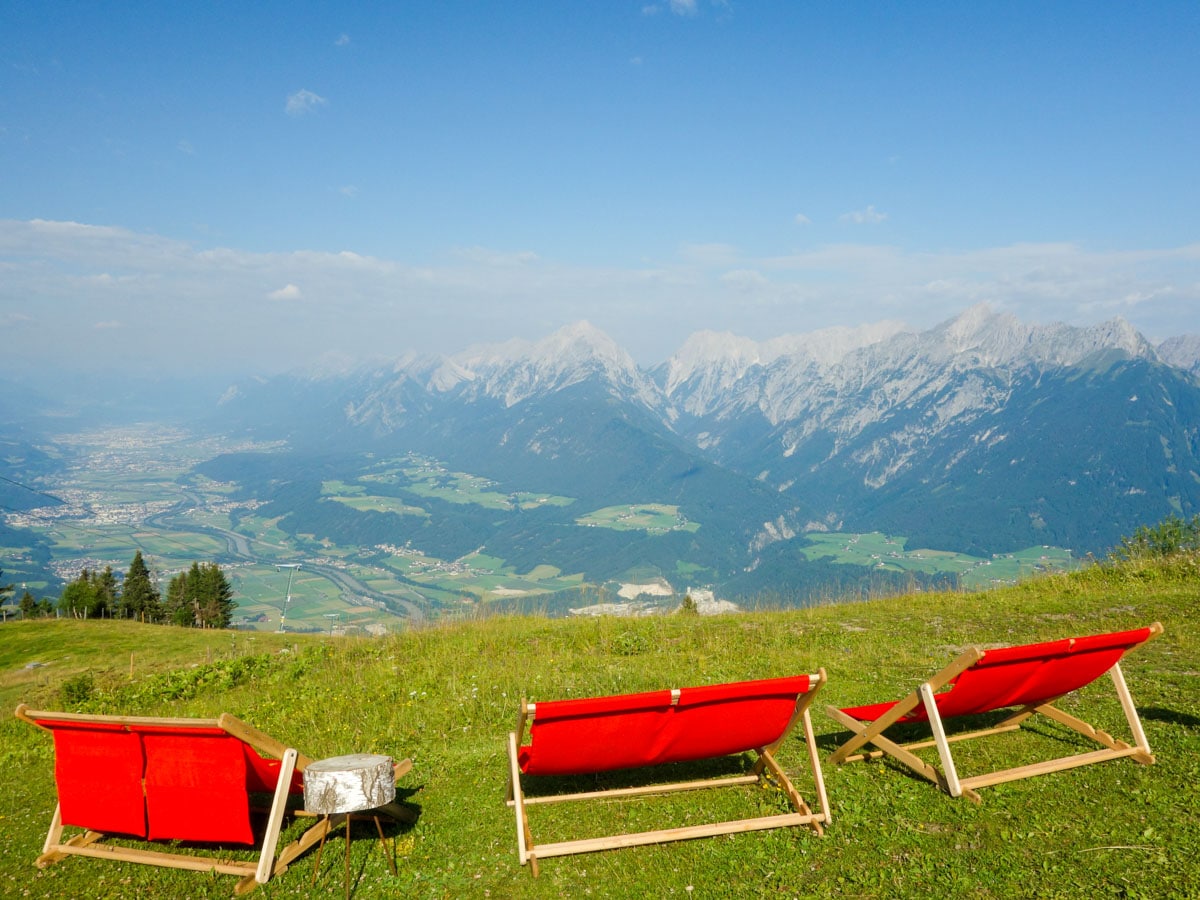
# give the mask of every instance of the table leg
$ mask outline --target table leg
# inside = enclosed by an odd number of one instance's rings
[[[386,853],[388,850],[379,817],[376,815],[373,816],[380,838],[381,844]],[[392,852],[388,854],[388,861],[391,872],[394,877],[398,876],[395,860],[395,847],[393,842]]]
[[[347,814],[345,823],[346,835],[346,849],[345,872],[345,899],[349,900],[350,896],[350,869],[351,847],[351,816]]]
[[[319,869],[321,856],[326,838],[330,828],[328,823],[329,815],[324,816],[326,827],[322,832],[317,852],[312,876],[310,882],[310,886],[314,885]]]

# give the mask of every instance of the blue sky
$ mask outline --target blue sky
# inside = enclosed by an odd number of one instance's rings
[[[1091,324],[1121,315],[1154,340],[1200,329],[1200,3],[684,2],[420,2],[356,4],[72,4],[11,0],[0,7],[0,333],[10,368],[52,359],[84,369],[112,366],[116,349],[147,371],[273,371],[330,359],[457,351],[477,342],[537,337],[582,318],[605,330],[645,365],[664,361],[694,330],[720,330],[756,339],[895,318],[925,328],[984,301],[1025,321]]]

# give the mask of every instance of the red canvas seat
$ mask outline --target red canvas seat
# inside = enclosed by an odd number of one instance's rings
[[[509,735],[510,773],[509,802],[516,810],[520,863],[531,862],[536,876],[538,858],[803,823],[820,833],[830,816],[807,707],[825,679],[823,669],[820,674],[603,697],[522,704],[517,731]],[[790,797],[796,812],[782,815],[534,846],[525,807],[535,804],[663,792],[757,782],[768,771]],[[745,752],[760,755],[750,775],[565,795],[525,796],[521,776],[571,776],[719,758]],[[802,722],[821,812],[812,812],[774,759],[775,751],[797,724]],[[529,743],[518,744],[528,724]]]
[[[59,800],[38,866],[46,866],[71,854],[241,876],[234,893],[242,894],[286,870],[290,862],[316,843],[331,827],[328,818],[320,821],[274,857],[288,797],[302,794],[302,770],[312,761],[230,715],[209,719],[158,718],[88,715],[29,710],[23,703],[15,712],[18,717],[52,733],[55,747],[55,777]],[[147,839],[244,845],[261,848],[257,863],[135,848],[101,842],[109,834]],[[274,794],[264,833],[256,833],[251,821],[251,794]],[[85,829],[68,840],[62,838],[64,826]]]
[[[953,796],[965,795],[978,802],[975,788],[1129,755],[1142,764],[1154,762],[1119,666],[1122,655],[1162,632],[1160,623],[1140,629],[989,650],[971,647],[947,667],[899,701],[844,708],[828,707],[829,715],[852,730],[855,734],[832,755],[831,762],[839,763],[888,754],[946,789]],[[1032,715],[1043,714],[1102,744],[1102,750],[968,778],[959,778],[949,749],[950,742],[1015,730]],[[1134,738],[1134,745],[1115,739],[1053,706],[1058,699],[1099,679],[1107,672],[1111,675]],[[992,727],[946,738],[942,722],[947,719],[1014,708],[1018,711]],[[934,739],[901,745],[884,736],[884,732],[896,724],[929,722]],[[936,745],[943,766],[940,771],[910,751]],[[870,753],[855,754],[868,743],[878,748]]]
[[[55,776],[59,791],[59,802],[63,824],[140,837],[148,836],[142,780],[144,758],[139,737],[114,725],[92,729],[68,726],[54,731],[55,759]],[[95,772],[107,773],[101,780],[95,777]]]

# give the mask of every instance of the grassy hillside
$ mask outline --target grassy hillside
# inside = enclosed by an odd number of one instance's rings
[[[444,625],[377,640],[200,632],[116,622],[16,622],[0,629],[0,703],[148,715],[211,715],[227,710],[317,758],[356,751],[411,756],[416,764],[400,790],[421,813],[415,826],[394,826],[400,877],[393,879],[365,824],[355,827],[355,897],[692,897],[836,895],[862,897],[1185,896],[1200,883],[1200,672],[1197,619],[1200,556],[1093,569],[981,594],[926,594],[792,611],[713,617],[564,620],[500,618]],[[517,864],[512,812],[503,804],[507,769],[504,744],[522,694],[536,700],[774,676],[827,668],[830,680],[816,706],[895,699],[950,660],[964,645],[1025,642],[1143,625],[1161,620],[1166,634],[1130,655],[1123,668],[1159,763],[1147,768],[1122,760],[984,789],[982,807],[950,798],[888,763],[870,763],[825,770],[834,819],[824,838],[789,829],[547,860],[537,881]],[[10,715],[0,721],[0,897],[230,896],[234,880],[73,858],[41,871],[34,867],[54,805],[52,741]],[[536,808],[532,817],[535,837],[553,839],[686,823],[702,815],[784,809],[778,793],[751,788],[579,807]],[[1030,732],[955,745],[961,769],[999,768],[1089,747],[1048,724]],[[341,889],[341,834],[327,849],[316,888],[310,888],[311,854],[256,896],[321,896]],[[1103,681],[1064,703],[1074,713],[1124,737],[1126,728],[1115,696]],[[800,743],[793,738],[778,755],[802,794],[813,796]],[[843,733],[819,710],[813,719],[824,756]]]

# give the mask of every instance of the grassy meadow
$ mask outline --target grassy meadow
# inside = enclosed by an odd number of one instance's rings
[[[954,575],[957,585],[964,589],[975,590],[1015,583],[1041,573],[1071,570],[1079,565],[1068,550],[1054,547],[1032,547],[1012,553],[996,554],[989,558],[977,557],[962,553],[929,549],[906,549],[907,538],[874,533],[861,534],[845,533],[813,533],[806,536],[809,544],[803,551],[808,559],[827,558],[835,562],[902,572],[919,572],[930,575],[941,574]]]
[[[198,631],[120,622],[33,621],[4,624],[0,646],[0,700],[5,705],[147,715],[210,716],[226,710],[315,758],[367,751],[413,757],[414,769],[399,782],[399,796],[419,814],[414,825],[389,825],[400,875],[392,877],[369,822],[355,825],[352,861],[355,897],[483,897],[1173,897],[1196,896],[1200,882],[1200,555],[1092,568],[981,593],[924,594],[787,611],[726,615],[569,619],[496,617],[431,625],[378,639]],[[1143,626],[1158,620],[1166,633],[1128,656],[1122,666],[1158,763],[1147,767],[1120,760],[982,789],[982,806],[954,799],[886,761],[824,769],[834,819],[823,838],[803,829],[785,829],[545,860],[538,880],[517,863],[513,814],[505,804],[507,732],[514,726],[520,698],[555,699],[828,670],[829,683],[816,700],[813,719],[823,759],[846,735],[822,712],[827,702],[842,706],[899,698],[970,644],[1001,645]],[[236,879],[73,857],[41,871],[34,867],[55,803],[51,739],[8,714],[0,723],[0,897],[229,897]],[[787,801],[775,790],[752,787],[605,803],[532,808],[534,839],[545,841],[783,811]],[[954,745],[960,773],[969,774],[1093,748],[1047,721],[1019,733]],[[254,895],[266,898],[341,894],[344,843],[339,832],[326,849],[314,888],[312,852]],[[1110,683],[1104,680],[1061,702],[1068,711],[1124,738],[1128,731]],[[777,754],[802,795],[814,798],[801,741],[793,736]],[[728,770],[724,763],[681,766],[697,778]],[[615,777],[569,779],[574,790],[615,783]]]

